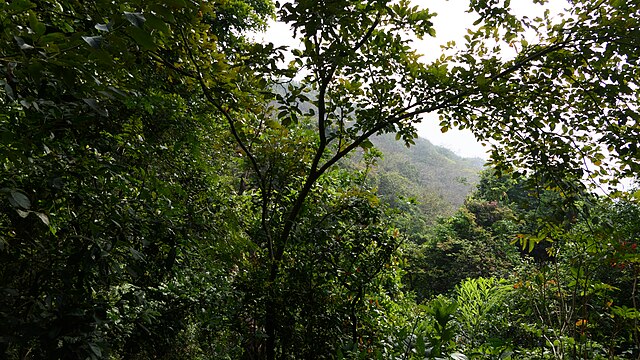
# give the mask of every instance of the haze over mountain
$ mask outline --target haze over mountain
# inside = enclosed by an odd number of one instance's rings
[[[422,213],[434,219],[438,216],[448,215],[462,205],[466,197],[473,189],[478,180],[478,176],[484,165],[484,160],[477,158],[463,158],[446,148],[434,145],[426,139],[420,138],[415,138],[415,145],[407,148],[402,141],[396,141],[393,135],[384,135],[373,138],[372,142],[383,154],[374,173],[375,179],[381,194],[394,204],[401,198],[416,198]]]

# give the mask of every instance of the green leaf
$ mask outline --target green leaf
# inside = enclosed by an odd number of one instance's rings
[[[33,212],[46,226],[50,226],[50,222],[48,217],[46,214],[39,212]]]
[[[152,5],[151,8],[160,18],[169,23],[176,23],[175,18],[172,12],[172,11],[161,5]]]
[[[132,247],[129,247],[129,250],[132,256],[135,260],[144,261],[145,261],[144,254],[143,254]]]
[[[281,124],[276,121],[272,119],[267,119],[265,123],[269,128],[276,129],[282,128]]]
[[[51,33],[44,35],[38,39],[39,43],[44,45],[64,41],[66,38],[64,34],[60,32],[53,32],[55,33]]]
[[[173,8],[182,8],[186,7],[186,2],[183,0],[165,0],[164,3],[169,6]]]
[[[426,354],[426,347],[424,337],[421,333],[420,335],[418,335],[416,343],[416,351],[418,356],[424,358]]]
[[[21,218],[26,218],[30,213],[30,211],[26,211],[18,209],[16,209],[16,211]]]
[[[475,79],[479,87],[482,88],[486,86],[488,82],[488,79],[483,75],[477,75]]]
[[[108,114],[107,110],[100,106],[96,100],[94,99],[83,98],[82,100],[90,107],[94,110],[99,114],[106,117]]]
[[[361,148],[365,150],[367,150],[373,148],[373,144],[369,139],[365,139],[360,145]]]
[[[457,352],[450,354],[451,359],[456,360],[467,360],[467,356],[461,353]]]
[[[152,36],[145,30],[138,27],[133,27],[128,29],[128,33],[131,35],[136,42],[138,44],[144,49],[148,50],[152,50],[156,48],[156,45]]]
[[[14,1],[6,2],[9,4],[8,9],[9,9],[16,12],[21,12],[28,9],[36,7],[36,4],[26,0],[18,0]],[[5,3],[4,1],[3,4]]]
[[[167,23],[158,17],[152,14],[148,14],[150,15],[147,15],[147,19],[146,24],[149,29],[157,30],[163,33],[169,33],[170,31],[169,26],[168,28]]]
[[[615,0],[612,2],[612,6],[615,8],[618,8],[624,6],[626,4],[626,0]]]
[[[29,25],[31,29],[37,36],[41,36],[45,33],[46,29],[46,27],[43,23],[38,20],[34,12],[30,12],[29,21]]]
[[[99,49],[103,38],[101,37],[103,36],[82,36],[82,39],[88,44],[92,47],[97,49],[98,47]]]
[[[144,16],[140,13],[138,12],[134,13],[130,12],[124,12],[125,18],[133,25],[138,28],[142,28],[146,20]]]
[[[93,343],[88,343],[88,345],[92,352],[99,358],[103,357],[102,356],[102,353],[100,348],[97,344]]]
[[[34,47],[26,43],[25,42],[21,37],[15,36],[14,37],[14,38],[17,44],[20,48],[22,50],[26,50],[33,49]]]
[[[108,32],[111,30],[111,24],[101,24],[99,23],[94,26],[97,30],[101,31]]]
[[[11,100],[15,100],[15,95],[13,91],[13,88],[9,85],[11,84],[5,83],[4,85],[4,89],[6,94],[9,98]]]
[[[12,206],[16,208],[29,209],[31,205],[30,201],[26,195],[18,191],[14,190],[9,193],[8,199]]]

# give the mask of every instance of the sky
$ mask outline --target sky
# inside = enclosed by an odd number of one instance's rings
[[[414,45],[417,51],[423,55],[423,59],[428,62],[440,56],[441,52],[440,46],[452,40],[460,44],[464,44],[464,36],[475,20],[474,14],[465,13],[468,7],[468,0],[412,0],[412,4],[423,7],[427,7],[439,15],[432,19],[436,33],[436,38],[425,37],[423,41],[414,41]],[[452,129],[443,134],[440,130],[437,114],[427,114],[422,117],[422,121],[416,125],[420,137],[425,138],[436,145],[443,146],[464,157],[477,157],[487,160],[489,148],[481,145],[469,130],[461,131]],[[286,45],[292,47],[296,47],[300,44],[291,37],[291,32],[288,25],[272,21],[268,30],[263,34],[258,34],[256,38],[279,45]],[[542,14],[543,7],[533,4],[528,0],[512,0],[512,7],[515,13],[533,18]],[[546,6],[550,8],[553,13],[560,13],[563,7],[567,4],[565,0],[552,0]]]
[[[468,1],[464,0],[413,0],[412,3],[419,6],[428,5],[429,9],[438,14],[433,20],[436,36],[435,38],[426,38],[422,41],[415,43],[416,50],[424,55],[424,60],[433,60],[441,54],[440,46],[452,40],[459,44],[463,44],[467,29],[471,27],[476,19],[475,14],[467,13]],[[455,129],[451,129],[445,133],[441,133],[437,114],[429,114],[424,116],[421,122],[417,126],[419,136],[427,139],[437,145],[445,147],[464,157],[476,157],[487,159],[490,148],[481,145],[469,130],[460,131]],[[526,0],[513,0],[510,5],[516,14],[533,18],[542,15],[546,6],[550,9],[552,14],[560,14],[568,2],[562,0],[552,0],[545,6],[536,5]]]
[[[433,60],[441,55],[440,46],[452,40],[462,44],[468,28],[472,26],[475,19],[474,15],[467,13],[468,1],[460,0],[453,0],[449,1],[443,0],[412,0],[414,4],[420,6],[428,4],[429,10],[438,14],[432,21],[436,32],[436,37],[426,37],[421,41],[414,41],[415,46],[419,53],[423,54],[423,60],[428,61]],[[448,148],[458,155],[465,157],[476,157],[487,159],[487,147],[483,147],[475,138],[469,129],[462,131],[455,129],[451,129],[445,133],[441,132],[437,113],[422,116],[422,121],[416,125],[420,137],[425,138],[434,144]]]

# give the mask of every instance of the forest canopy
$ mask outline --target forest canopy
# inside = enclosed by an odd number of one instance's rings
[[[432,22],[436,12],[404,0],[350,0],[273,2],[269,0],[73,1],[18,0],[0,3],[0,326],[0,352],[9,359],[159,359],[473,358],[497,356],[503,358],[638,358],[640,351],[636,287],[638,276],[638,190],[618,187],[622,181],[638,181],[640,4],[623,0],[573,0],[566,3],[566,17],[520,18],[511,11],[509,0],[469,0],[469,9],[477,18],[461,49],[428,63],[411,47],[410,37],[437,36]],[[415,143],[417,123],[424,114],[439,114],[442,131],[464,127],[491,146],[491,159],[477,189],[458,211],[435,222],[433,211],[383,185],[373,174],[380,154],[371,138],[388,133],[409,146]],[[289,25],[301,48],[279,47],[251,39],[273,17]],[[531,6],[544,6],[547,1],[533,0]],[[515,56],[502,56],[507,47]]]

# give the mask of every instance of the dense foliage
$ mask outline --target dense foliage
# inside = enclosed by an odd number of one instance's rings
[[[624,178],[638,179],[638,63],[640,4],[622,0],[575,0],[560,20],[519,18],[510,13],[509,1],[470,0],[470,10],[479,15],[463,49],[426,64],[411,47],[410,37],[435,36],[432,11],[412,6],[409,1],[350,0],[273,3],[269,0],[73,1],[17,0],[0,4],[0,355],[10,359],[135,359],[518,358],[637,358],[640,354],[637,305],[639,192],[615,188]],[[425,113],[440,113],[442,130],[468,128],[493,147],[490,171],[483,175],[476,191],[453,216],[435,221],[435,215],[448,212],[440,195],[405,184],[422,179],[376,164],[380,154],[371,141],[373,136],[390,133],[407,145],[416,144],[415,122]],[[289,24],[301,48],[291,49],[253,42],[251,35],[274,16]],[[593,192],[600,185],[609,186],[607,196]]]

